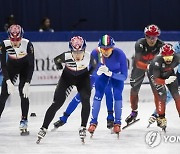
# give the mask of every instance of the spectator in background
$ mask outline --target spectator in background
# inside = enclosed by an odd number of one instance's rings
[[[39,32],[54,32],[54,29],[51,28],[51,22],[49,18],[48,17],[44,17],[41,22],[41,26],[40,27]]]
[[[4,28],[5,31],[7,31],[10,26],[16,23],[15,18],[15,17],[12,13],[11,15],[7,17],[7,23],[5,23]]]

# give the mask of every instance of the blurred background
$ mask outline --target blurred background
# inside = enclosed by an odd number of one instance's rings
[[[14,15],[16,22],[24,27],[25,31],[38,31],[41,23],[41,21],[44,17],[48,17],[51,21],[51,25],[55,31],[70,31],[74,30],[93,31],[100,31],[104,30],[117,31],[121,30],[123,31],[142,30],[147,25],[153,23],[158,25],[162,30],[169,31],[176,31],[180,30],[180,10],[179,12],[180,0],[0,0],[1,7],[0,12],[0,31],[4,31],[4,25],[7,21],[10,15]]]

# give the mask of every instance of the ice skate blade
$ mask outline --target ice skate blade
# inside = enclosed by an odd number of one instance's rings
[[[149,123],[147,127],[148,128],[149,128],[151,124]]]
[[[28,132],[27,129],[21,129],[20,132],[21,130],[20,135],[22,136],[26,136],[30,134],[29,130]]]
[[[110,130],[114,127],[107,127],[107,129],[111,129]]]
[[[81,141],[84,146],[85,143],[85,138],[81,138]]]
[[[90,132],[90,138],[92,138],[94,134],[94,131],[93,133],[91,132]]]
[[[21,136],[28,136],[30,134],[28,130],[27,132],[21,132]]]
[[[51,132],[55,132],[58,128],[53,127],[55,128],[51,129]]]
[[[132,125],[140,120],[141,119],[136,119],[134,120],[130,123],[123,127],[121,128],[124,129]]]
[[[39,136],[36,142],[38,144],[39,144],[42,138],[40,137]]]
[[[116,134],[115,133],[113,130],[113,126],[110,130],[111,135],[112,134]]]
[[[162,131],[165,133],[166,133],[166,127],[161,129],[163,130]]]
[[[118,133],[114,133],[117,135],[117,139],[119,139],[119,131]]]

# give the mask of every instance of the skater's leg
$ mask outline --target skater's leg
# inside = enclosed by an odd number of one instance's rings
[[[170,92],[171,91],[167,91],[166,106],[173,98]],[[152,115],[157,115],[158,116],[156,109],[155,109]]]
[[[179,118],[180,116],[180,96],[178,90],[178,83],[176,79],[174,82],[167,86],[169,90],[171,93],[176,105],[176,108],[178,112]]]
[[[19,93],[21,100],[21,106],[22,116],[22,120],[27,120],[28,116],[29,106],[29,98],[28,97],[26,98],[24,97],[23,90],[25,84],[26,78],[23,78],[25,77],[21,75],[23,74],[20,74],[20,78],[19,89]]]
[[[113,97],[111,85],[111,82],[109,82],[105,90],[106,101],[107,111],[108,112],[107,121],[114,121],[113,110]]]
[[[64,122],[65,123],[66,123],[68,118],[71,114],[76,108],[80,102],[80,94],[78,93],[72,100],[69,104],[65,112],[64,113],[64,114],[61,118],[60,116],[60,120]]]
[[[50,124],[54,117],[56,113],[62,105],[63,105],[66,98],[66,91],[69,86],[72,86],[68,84],[63,78],[64,77],[61,77],[55,91],[54,95],[54,99],[52,105],[50,106],[46,112],[44,120],[42,127],[48,129],[49,124]]]
[[[7,85],[5,80],[3,80],[2,83],[1,89],[0,102],[0,118],[4,109],[5,105],[6,102],[8,97],[9,97],[9,95],[7,91]]]
[[[80,99],[82,104],[81,117],[81,126],[86,127],[90,112],[90,103],[91,89],[90,82],[90,78],[88,75],[82,79],[84,80],[82,82],[81,80],[77,86],[77,89],[80,95]]]
[[[144,71],[139,71],[139,69],[134,69],[136,70],[132,70],[132,72],[130,80],[131,89],[130,92],[130,100],[132,112],[131,113],[125,120],[127,123],[131,123],[135,118],[136,120],[136,118],[138,114],[138,107],[139,95],[139,91],[141,86],[144,79],[145,74]]]
[[[54,128],[59,128],[59,127],[64,125],[67,121],[68,118],[71,114],[76,108],[80,102],[80,94],[78,93],[72,100],[69,104],[65,112],[64,112],[62,117],[59,117],[59,120],[54,123]]]
[[[59,121],[56,122],[57,125],[54,127],[58,127],[64,125],[67,121],[68,118],[76,108],[80,102],[80,94],[78,93],[72,100],[69,104],[67,108],[62,117],[60,117]],[[97,77],[92,75],[90,78],[90,82],[91,88],[91,90],[93,86]]]
[[[124,87],[124,82],[122,81],[112,80],[113,91],[115,103],[114,105],[115,117],[115,123],[117,124],[121,124],[122,107],[122,94]]]
[[[89,125],[88,131],[92,134],[93,134],[95,130],[98,123],[98,115],[100,110],[101,102],[101,101],[103,97],[106,86],[108,83],[109,78],[107,76],[103,75],[102,75],[96,80],[95,87],[95,93],[93,101],[92,110],[92,117],[90,123],[90,127]]]
[[[101,102],[102,99],[105,91],[106,86],[108,83],[108,79],[110,78],[106,77],[108,76],[102,75],[96,80],[95,87],[95,93],[93,101],[92,110],[92,117],[90,123],[96,124],[98,123],[97,118],[98,120],[98,115],[100,110]]]
[[[119,133],[121,130],[121,123],[122,107],[122,94],[124,87],[124,83],[123,81],[113,80],[112,78],[112,83],[114,98],[115,102],[114,106],[115,116],[114,126],[113,130],[115,133]]]

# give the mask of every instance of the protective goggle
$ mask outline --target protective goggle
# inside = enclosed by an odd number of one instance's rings
[[[101,52],[103,53],[112,52],[113,48],[100,48]]]
[[[173,56],[163,56],[164,61],[167,62],[171,62],[173,60]]]
[[[85,52],[85,50],[76,50],[78,51],[72,50],[72,53],[75,54],[81,54]]]
[[[16,42],[21,41],[22,38],[21,37],[17,38],[11,38],[10,36],[10,40],[13,42]]]
[[[150,40],[156,40],[158,38],[155,36],[150,36],[146,35],[146,38]]]

